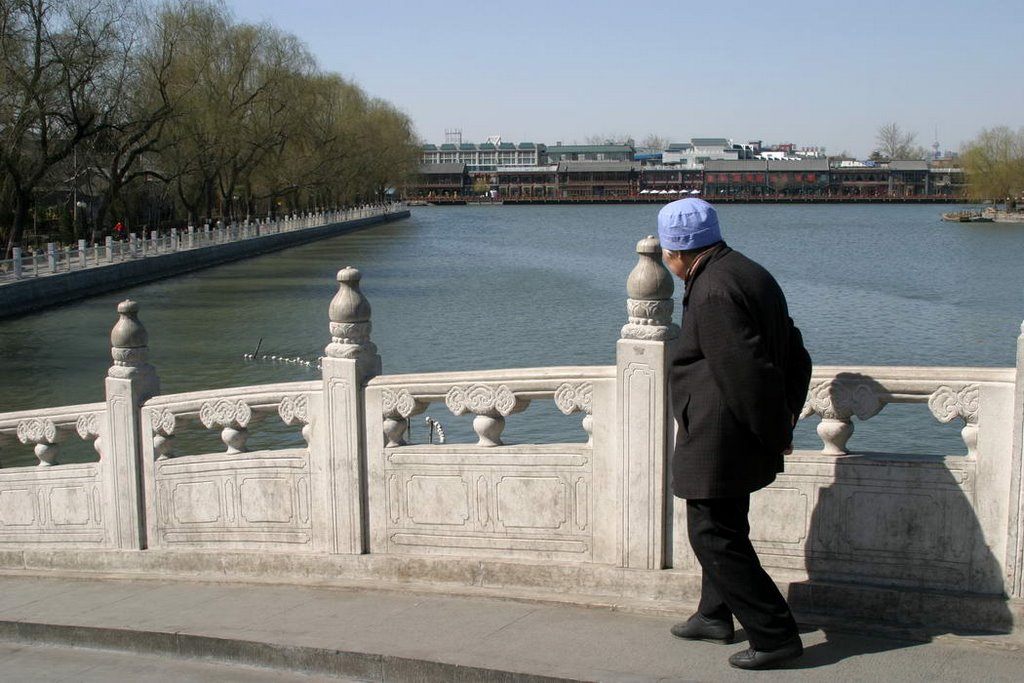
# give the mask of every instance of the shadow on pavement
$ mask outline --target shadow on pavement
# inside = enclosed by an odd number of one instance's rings
[[[873,654],[922,645],[923,643],[913,641],[859,636],[844,632],[839,632],[823,629],[826,641],[805,647],[804,655],[784,668],[795,669],[811,669],[833,665],[843,660],[854,657]]]

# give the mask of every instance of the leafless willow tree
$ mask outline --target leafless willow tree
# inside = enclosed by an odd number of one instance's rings
[[[1024,190],[1024,127],[1015,131],[1004,126],[985,129],[973,140],[965,145],[960,158],[967,178],[969,196],[976,200],[1008,201],[1011,205],[1019,201]]]

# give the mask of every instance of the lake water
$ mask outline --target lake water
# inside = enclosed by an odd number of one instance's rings
[[[363,272],[362,288],[373,308],[373,335],[388,373],[614,363],[615,342],[626,319],[625,279],[636,262],[635,242],[654,231],[658,206],[530,206],[414,207],[411,219],[110,294],[0,324],[0,412],[101,400],[117,301],[129,297],[141,303],[140,317],[150,334],[151,361],[160,375],[163,393],[315,378],[316,372],[301,365],[242,359],[262,340],[261,353],[314,360],[329,341],[327,307],[337,288],[335,271],[350,264]],[[1024,225],[942,223],[940,213],[959,207],[932,205],[723,205],[718,209],[725,241],[772,270],[788,296],[791,310],[816,364],[870,365],[1012,366],[1024,311]],[[962,453],[957,424],[939,425],[922,405],[894,405],[856,428],[851,449]],[[534,415],[532,409],[509,419],[508,441],[576,440],[580,416]],[[472,433],[439,405],[429,409],[452,436]],[[812,419],[800,423],[796,446],[820,449]]]

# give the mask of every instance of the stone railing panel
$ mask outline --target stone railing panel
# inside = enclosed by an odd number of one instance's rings
[[[506,446],[499,452],[483,446],[410,446],[387,449],[383,461],[374,468],[382,479],[378,492],[380,517],[371,518],[378,531],[380,545],[373,545],[373,552],[404,554],[451,554],[496,557],[546,559],[577,562],[593,560],[593,475],[591,450],[584,445],[556,445]]]
[[[82,463],[44,469],[30,467],[0,470],[0,547],[45,547],[100,548],[109,546],[109,535],[106,525],[110,520],[110,509],[104,502],[102,482],[99,463]]]
[[[786,469],[771,486],[753,494],[751,503],[751,537],[765,566],[792,580],[829,581],[999,595],[1006,587],[1008,502],[1010,498],[1010,413],[1014,388],[1014,369],[966,368],[819,367],[815,371],[804,415],[818,414],[827,428],[818,430],[825,446],[821,453],[801,451],[786,457]],[[963,420],[966,451],[964,455],[849,454],[846,442],[852,430],[851,418],[869,419],[890,403],[925,403],[938,421]],[[674,567],[697,569],[686,540],[685,518],[678,504],[673,539]],[[833,428],[837,423],[850,428],[843,435]]]
[[[854,431],[853,416],[863,421],[878,414],[890,403],[925,403],[935,418],[942,423],[960,419],[963,425],[961,432],[968,457],[976,457],[978,444],[979,394],[982,386],[1013,384],[1013,369],[987,368],[962,368],[866,367],[851,369],[828,366],[815,367],[806,403],[801,413],[801,419],[815,414],[822,419],[816,429],[823,442],[822,454],[842,456],[848,453],[848,442]]]
[[[300,427],[307,442],[310,438],[310,394],[319,388],[319,382],[304,382],[163,396],[148,401],[142,411],[144,462],[147,508],[147,529],[150,548],[221,548],[313,551],[313,479],[309,448],[287,448],[247,451],[248,428],[275,415],[286,425]],[[227,447],[227,452],[183,455],[174,453],[173,443],[183,424],[199,425],[218,432]]]
[[[765,567],[800,573],[810,580],[856,582],[930,589],[995,593],[1001,590],[999,560],[990,553],[980,561],[975,552],[986,548],[986,539],[973,504],[977,496],[976,462],[962,457],[933,458],[851,456],[837,460],[824,455],[802,452],[789,457],[786,469],[771,486],[751,496],[751,536]]]
[[[110,525],[113,519],[111,503],[104,494],[103,468],[100,462],[60,464],[58,457],[60,443],[76,438],[88,442],[103,457],[102,427],[105,423],[106,403],[98,403],[58,408],[0,414],[0,463],[8,452],[30,447],[38,460],[38,465],[0,469],[0,547],[11,546],[93,548],[110,547],[112,540]]]
[[[492,422],[525,409],[531,401],[553,400],[563,413],[584,412],[596,422],[610,419],[614,403],[613,368],[546,368],[486,372],[380,376],[369,383],[366,398],[370,551],[377,553],[498,557],[571,562],[615,562],[615,497],[600,502],[596,492],[614,490],[614,467],[608,464],[610,435],[602,429],[596,437],[588,432],[588,443],[501,445]],[[482,441],[476,444],[405,444],[403,435],[409,416],[423,412],[429,404],[444,402],[453,414],[475,414],[474,427]],[[486,430],[478,427],[481,416],[490,420]]]
[[[91,444],[98,456],[102,453],[101,427],[106,417],[106,403],[83,405],[15,412],[0,415],[0,466],[10,467],[8,456],[23,447],[30,447],[41,467],[48,467],[59,464],[60,445],[70,439],[80,439]]]

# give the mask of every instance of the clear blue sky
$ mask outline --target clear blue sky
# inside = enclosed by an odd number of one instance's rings
[[[236,20],[249,23],[268,22],[303,39],[324,70],[339,73],[408,114],[423,142],[443,142],[445,128],[461,128],[465,142],[478,142],[493,134],[513,142],[571,143],[595,135],[661,136],[674,141],[713,137],[826,147],[829,153],[847,152],[863,158],[874,149],[877,128],[892,121],[917,135],[916,142],[929,148],[937,135],[943,149],[957,150],[984,128],[1024,126],[1024,2],[1020,0],[790,0],[735,2],[565,0],[449,3],[420,0],[227,0]]]

